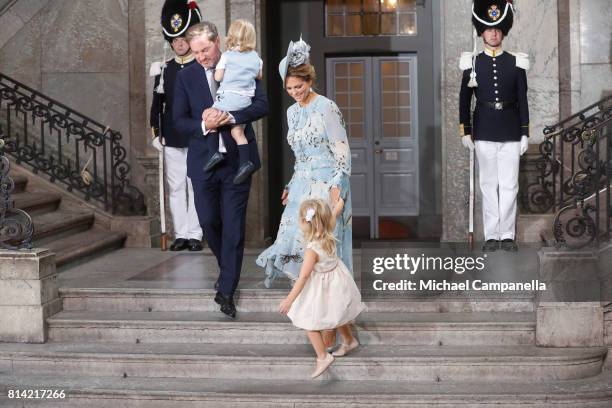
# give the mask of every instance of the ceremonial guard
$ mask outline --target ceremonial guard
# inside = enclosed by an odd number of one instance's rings
[[[474,0],[472,7],[472,21],[475,28],[474,51],[461,54],[460,64],[463,74],[460,92],[460,133],[463,145],[471,151],[475,150],[479,168],[479,181],[482,197],[485,242],[482,251],[494,251],[500,247],[507,251],[518,251],[515,239],[519,166],[520,156],[528,149],[529,120],[526,71],[530,67],[527,54],[506,52],[502,48],[502,42],[513,25],[514,8],[511,0]],[[484,51],[476,53],[476,35],[482,37],[484,44]],[[472,96],[475,96],[475,107],[472,114]]]
[[[155,77],[153,97],[150,114],[153,139],[152,145],[163,155],[162,159],[165,164],[165,174],[169,191],[169,205],[175,232],[175,240],[169,248],[173,251],[183,250],[202,251],[202,230],[199,223],[194,203],[194,197],[191,181],[187,176],[187,154],[190,135],[176,131],[172,115],[173,109],[175,79],[179,71],[195,63],[195,59],[185,38],[187,29],[203,20],[195,0],[166,0],[162,9],[161,24],[164,37],[174,52],[176,57],[160,63],[153,63],[149,74]]]

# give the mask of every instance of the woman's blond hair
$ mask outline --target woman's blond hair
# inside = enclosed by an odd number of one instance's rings
[[[230,26],[227,34],[226,43],[226,47],[228,50],[232,49],[236,49],[241,52],[253,51],[256,47],[256,33],[253,24],[244,19],[236,19]]]
[[[328,203],[320,199],[307,199],[301,203],[299,211],[299,218],[303,221],[305,226],[304,231],[304,238],[305,244],[312,242],[318,242],[324,251],[330,255],[335,253],[336,249],[336,240],[333,229],[333,215]],[[307,213],[311,210],[312,217],[308,222]]]

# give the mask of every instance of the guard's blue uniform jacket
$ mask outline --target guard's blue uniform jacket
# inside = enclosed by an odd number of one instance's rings
[[[161,133],[164,139],[165,146],[179,148],[185,148],[189,146],[190,135],[177,132],[174,125],[173,115],[174,93],[176,78],[179,71],[190,66],[196,62],[191,54],[189,57],[182,59],[178,57],[167,61],[163,74],[164,93],[158,93],[156,90],[160,82],[161,74],[155,76],[153,98],[150,113],[150,125],[154,130],[155,134],[159,136],[159,122],[161,113]]]
[[[464,69],[460,93],[460,136],[471,134],[474,140],[500,142],[519,141],[523,135],[529,136],[529,116],[527,96],[527,87],[526,70],[517,65],[517,57],[509,52],[500,51],[495,56],[482,52],[476,56],[475,61],[477,87],[468,87],[472,68]],[[472,119],[470,114],[472,95],[475,95],[477,101]]]

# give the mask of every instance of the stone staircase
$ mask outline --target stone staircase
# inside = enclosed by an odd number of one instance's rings
[[[607,348],[536,348],[533,294],[480,296],[462,293],[445,293],[430,297],[394,298],[382,296],[367,302],[368,310],[355,323],[355,332],[363,346],[353,354],[336,360],[329,371],[317,380],[307,379],[315,359],[304,333],[292,326],[287,318],[275,312],[287,289],[261,289],[261,271],[244,272],[237,299],[238,318],[232,321],[221,314],[212,299],[215,271],[208,272],[205,285],[188,279],[181,284],[173,280],[168,265],[174,265],[185,277],[202,256],[123,251],[125,261],[115,260],[126,271],[140,263],[143,268],[155,264],[163,273],[159,281],[137,280],[136,274],[123,272],[124,280],[108,285],[60,285],[64,311],[48,319],[49,343],[40,345],[0,344],[0,387],[65,389],[69,399],[31,402],[3,399],[7,391],[0,388],[0,407],[218,407],[349,407],[517,407],[612,408],[612,373],[604,370]],[[173,262],[162,263],[153,258],[170,257]],[[111,265],[103,258],[95,265]],[[254,260],[248,255],[245,264]]]
[[[15,183],[15,188],[11,196],[14,201],[15,207],[24,210],[31,216],[33,223],[33,238],[34,246],[38,248],[47,248],[56,253],[56,265],[61,270],[78,262],[81,263],[112,250],[122,247],[127,236],[126,232],[109,231],[98,225],[94,211],[68,196],[47,188],[42,183],[32,179],[23,171],[13,171],[11,175]]]

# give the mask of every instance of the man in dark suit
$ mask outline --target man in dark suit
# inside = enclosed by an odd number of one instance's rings
[[[231,317],[235,317],[236,312],[233,298],[240,276],[244,248],[246,213],[251,181],[250,177],[240,185],[232,183],[239,167],[239,149],[248,149],[249,155],[256,168],[261,167],[254,131],[250,123],[268,115],[268,102],[262,85],[258,80],[252,104],[244,110],[233,112],[211,111],[217,86],[213,76],[215,67],[221,55],[218,33],[214,24],[205,21],[191,27],[186,35],[197,63],[180,71],[177,76],[175,89],[174,117],[176,130],[191,134],[187,159],[187,173],[193,183],[196,210],[207,241],[218,262],[220,273],[215,288],[217,292],[215,298],[222,312]],[[204,172],[204,166],[215,152],[208,151],[205,137],[219,137],[219,150],[227,152],[225,161],[211,170]],[[245,134],[249,144],[238,146],[231,136],[228,124],[246,124]]]

